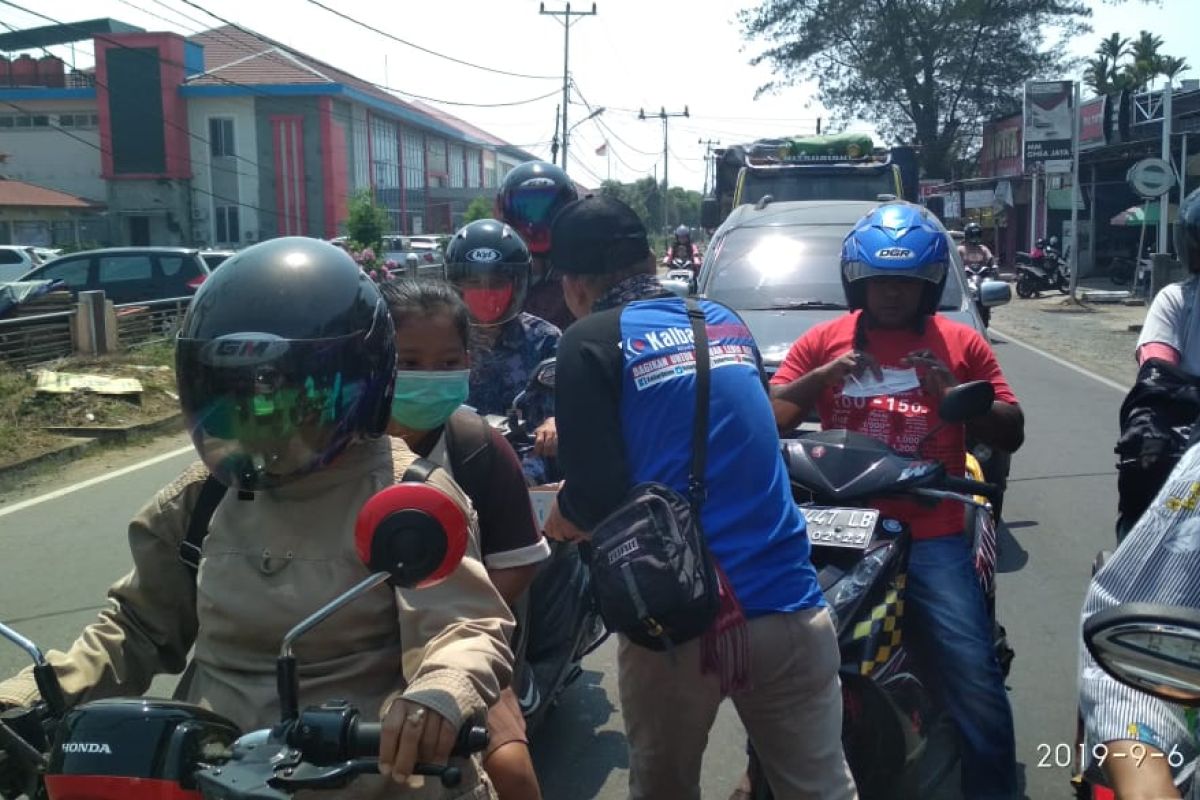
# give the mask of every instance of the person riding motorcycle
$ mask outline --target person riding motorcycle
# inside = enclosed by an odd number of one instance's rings
[[[989,248],[982,243],[983,230],[979,224],[972,222],[967,225],[964,230],[964,242],[958,245],[959,255],[966,266],[984,265],[990,268],[986,274],[990,277],[994,275],[995,265],[995,259]]]
[[[986,339],[971,328],[936,314],[951,261],[945,234],[920,207],[898,201],[882,205],[861,219],[844,240],[840,265],[850,314],[817,326],[795,342],[771,383],[776,424],[781,432],[792,431],[815,407],[825,429],[847,429],[878,438],[905,455],[920,455],[941,461],[952,475],[964,475],[966,436],[1009,452],[1017,450],[1023,442],[1023,415]],[[944,502],[930,509],[903,499],[876,502],[883,515],[908,521],[914,535],[904,604],[919,652],[927,655],[961,739],[963,792],[970,798],[1014,798],[1017,784],[1013,719],[994,645],[993,629],[978,580],[960,506]],[[960,382],[988,380],[996,391],[990,413],[965,425],[937,426],[937,409],[946,390]]]
[[[1143,364],[1153,358],[1181,367],[1190,375],[1200,377],[1200,316],[1197,312],[1197,301],[1200,290],[1200,188],[1187,195],[1178,212],[1178,222],[1173,226],[1177,257],[1190,273],[1187,279],[1166,286],[1155,296],[1147,314],[1135,351],[1138,363]]]
[[[579,197],[574,183],[563,169],[551,163],[540,161],[530,161],[516,166],[504,177],[497,194],[495,206],[496,218],[512,227],[524,241],[532,256],[530,284],[521,310],[547,321],[562,331],[576,319],[566,304],[560,282],[553,273],[549,260],[551,222],[559,211]]]
[[[1117,447],[1119,459],[1117,539],[1120,543],[1149,504],[1181,456],[1200,408],[1200,314],[1196,314],[1200,279],[1200,189],[1189,194],[1181,206],[1174,232],[1177,255],[1190,272],[1188,279],[1166,286],[1155,296],[1148,312],[1134,353],[1140,367],[1136,381],[1121,407],[1121,432]]]
[[[674,231],[674,238],[667,253],[665,254],[662,262],[664,266],[671,266],[673,262],[678,261],[686,262],[694,273],[700,266],[701,258],[699,247],[692,242],[691,229],[685,225],[681,225]]]
[[[535,522],[520,461],[510,444],[479,415],[461,406],[468,394],[470,316],[467,308],[452,286],[440,281],[404,279],[380,286],[396,328],[397,369],[388,434],[401,437],[415,452],[447,469],[469,498],[478,515],[482,558],[489,577],[512,609],[529,587],[541,563],[549,557],[550,549]],[[488,712],[489,741],[482,762],[501,800],[539,800],[541,793],[529,751],[525,721],[515,692],[510,685]]]
[[[483,415],[505,415],[538,364],[555,355],[562,331],[546,320],[521,310],[529,291],[532,256],[526,244],[512,227],[495,219],[475,220],[457,231],[445,251],[446,279],[460,292],[471,315],[470,350],[473,355],[467,403]],[[548,393],[533,398],[527,407],[520,409],[530,430],[536,430],[533,456],[525,459],[523,465],[532,484],[545,483],[549,478],[543,457],[553,457],[558,446],[554,421],[553,396]]]
[[[48,653],[70,706],[99,698],[142,695],[156,675],[186,673],[176,692],[179,699],[211,709],[246,730],[268,727],[279,721],[276,668],[279,643],[292,626],[367,575],[355,552],[355,521],[363,502],[400,476],[417,457],[403,442],[385,437],[396,361],[392,321],[377,288],[344,251],[316,239],[286,236],[251,246],[232,257],[199,288],[182,323],[175,350],[180,405],[200,459],[151,499],[128,525],[133,569],[108,590],[108,605],[67,651]],[[338,796],[367,799],[396,796],[391,779],[406,784],[416,762],[446,762],[461,723],[483,715],[510,679],[512,616],[481,565],[477,529],[469,502],[443,470],[435,470],[427,481],[450,496],[471,521],[467,557],[443,584],[421,592],[377,590],[339,612],[337,624],[319,626],[305,641],[299,678],[301,698],[338,697],[383,721],[379,776],[361,777]],[[494,797],[473,761],[464,768],[464,783],[450,796],[433,780],[405,797]],[[223,487],[198,552],[185,549],[188,524],[212,486]],[[27,706],[39,699],[30,669],[0,684],[0,705]],[[183,559],[195,552],[195,573]]]

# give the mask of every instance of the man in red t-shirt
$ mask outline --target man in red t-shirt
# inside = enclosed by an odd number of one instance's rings
[[[862,219],[843,242],[842,277],[851,314],[815,327],[795,342],[772,382],[772,402],[779,430],[791,431],[816,407],[824,429],[848,429],[877,438],[899,452],[938,459],[956,476],[965,473],[966,433],[985,443],[1012,453],[1023,443],[1023,415],[988,343],[973,329],[936,315],[950,262],[946,235],[918,206],[889,202]],[[906,520],[914,531],[906,594],[910,630],[918,634],[961,737],[963,795],[973,798],[1012,798],[1016,792],[1015,743],[1011,710],[993,645],[991,624],[976,574],[961,505],[947,501],[931,508],[904,500],[881,500],[875,504],[884,514]],[[937,408],[946,391],[961,382],[989,380],[996,390],[991,412],[964,425],[947,425],[926,438],[938,425]]]

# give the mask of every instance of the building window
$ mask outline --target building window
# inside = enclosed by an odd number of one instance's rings
[[[239,210],[237,206],[216,206],[215,211],[216,237],[217,243],[224,244],[237,244],[240,240]]]
[[[403,140],[403,160],[405,175],[404,185],[407,190],[420,189],[425,189],[425,151],[422,133],[403,128],[402,134]]]
[[[445,139],[430,137],[426,137],[426,143],[428,151],[427,158],[427,171],[430,177],[437,176],[447,176],[447,148]],[[431,180],[431,185],[444,185],[442,184],[434,184]]]
[[[398,129],[395,123],[379,118],[371,117],[371,141],[373,170],[372,181],[375,201],[387,211],[391,230],[400,230],[401,194]]]
[[[482,155],[480,151],[468,150],[466,154],[466,161],[467,183],[468,188],[482,188],[482,184],[481,163]]]
[[[464,148],[460,145],[450,145],[448,151],[449,165],[449,187],[458,189],[466,188],[466,178]]]
[[[495,153],[489,150],[482,151],[482,161],[484,188],[497,188],[499,183],[498,178],[496,157]]]
[[[212,157],[231,157],[236,155],[234,136],[234,127],[233,120],[228,118],[210,118],[209,123],[209,133],[210,153]]]

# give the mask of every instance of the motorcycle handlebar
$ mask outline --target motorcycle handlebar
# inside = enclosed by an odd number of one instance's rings
[[[347,756],[351,759],[377,757],[380,749],[381,727],[380,723],[358,723],[350,733]],[[486,727],[468,724],[461,726],[450,757],[466,757],[473,753],[486,749],[489,741],[489,735]],[[445,767],[437,766],[438,773],[423,773],[418,769],[418,774],[439,774]]]
[[[977,495],[985,497],[994,504],[998,502],[1001,493],[997,485],[990,483],[977,481],[968,478],[953,476],[946,476],[941,483],[942,487],[948,490],[968,495]]]
[[[375,771],[380,748],[381,725],[377,723],[358,723],[350,732],[347,754],[354,763],[358,772],[369,774]],[[467,723],[461,727],[450,757],[466,757],[487,747],[489,740],[487,728]],[[413,774],[438,778],[445,788],[457,787],[462,781],[462,770],[456,766],[417,762],[413,768]]]

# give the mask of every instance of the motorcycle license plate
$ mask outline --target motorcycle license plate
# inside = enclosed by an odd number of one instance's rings
[[[879,515],[878,510],[870,509],[808,506],[801,508],[806,520],[808,536],[811,542],[816,545],[857,549],[864,549],[870,544]]]

